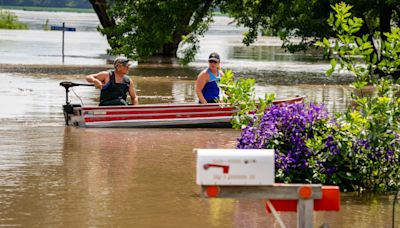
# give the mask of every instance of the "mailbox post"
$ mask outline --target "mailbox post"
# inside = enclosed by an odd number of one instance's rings
[[[267,149],[248,150],[232,149],[194,149],[197,154],[197,165],[196,183],[202,187],[202,192],[205,197],[234,198],[254,198],[267,200],[266,207],[267,212],[271,212],[283,228],[285,226],[276,211],[297,211],[297,227],[302,228],[309,228],[313,227],[313,211],[338,211],[340,208],[340,192],[338,186],[323,186],[319,184],[284,184],[274,183],[274,151]]]

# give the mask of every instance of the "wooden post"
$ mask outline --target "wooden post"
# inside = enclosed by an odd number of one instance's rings
[[[299,201],[298,199],[298,203],[297,208],[298,206],[297,213],[297,227],[300,228],[313,228],[313,216],[314,208],[313,210],[314,205],[314,201],[313,199],[309,199],[305,200],[304,199],[300,199]]]

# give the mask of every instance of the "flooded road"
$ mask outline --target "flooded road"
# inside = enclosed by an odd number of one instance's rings
[[[64,126],[61,105],[65,100],[64,89],[58,85],[62,80],[71,79],[71,75],[52,76],[0,73],[0,107],[0,175],[0,225],[7,227],[210,227],[278,227],[275,219],[269,214],[265,215],[264,202],[260,200],[230,199],[204,199],[200,197],[200,189],[195,182],[195,159],[194,148],[234,148],[240,132],[229,129],[86,129]],[[332,227],[390,227],[393,196],[360,197],[344,193],[342,197],[342,207],[340,212],[315,212],[315,225],[327,223]],[[194,84],[192,80],[169,77],[134,77],[143,103],[189,102],[194,100],[193,88]],[[277,91],[284,90],[289,94],[303,91],[319,99],[335,100],[344,99],[343,90],[338,87],[328,87],[324,89],[310,86],[287,87],[266,85],[259,85],[256,91],[273,90]],[[81,99],[86,105],[95,105],[98,92],[92,88],[78,88],[73,89],[80,98],[71,93],[72,103],[79,103]],[[296,213],[282,213],[282,219],[289,228],[296,225]],[[74,76],[74,81],[83,82],[82,76]],[[399,204],[395,210],[400,211]]]
[[[65,126],[61,106],[65,101],[65,90],[58,84],[62,81],[84,82],[84,66],[99,65],[103,67],[109,57],[103,53],[108,47],[106,41],[94,30],[93,14],[69,14],[67,24],[83,29],[75,33],[67,33],[67,56],[65,66],[77,66],[74,73],[64,74],[59,72],[49,73],[46,65],[60,64],[60,46],[61,32],[38,31],[41,19],[56,18],[58,23],[65,20],[65,14],[49,13],[33,14],[25,12],[25,20],[33,20],[36,29],[25,31],[0,30],[0,64],[12,67],[0,69],[0,226],[7,227],[278,227],[276,220],[269,214],[265,214],[265,204],[262,200],[228,199],[204,199],[200,197],[200,189],[195,182],[195,159],[194,148],[233,148],[241,132],[229,129],[85,129]],[[196,102],[194,91],[194,77],[205,64],[208,53],[215,48],[222,54],[224,67],[233,69],[238,75],[257,78],[256,94],[261,97],[265,93],[276,93],[279,99],[297,95],[306,96],[306,102],[325,103],[330,112],[343,111],[349,103],[349,86],[326,82],[323,73],[328,65],[311,54],[289,55],[278,48],[279,42],[273,38],[259,41],[258,47],[243,48],[240,43],[240,30],[225,26],[226,18],[219,18],[202,41],[202,48],[195,61],[187,67],[165,66],[134,66],[130,71],[142,103],[173,103]],[[315,212],[314,222],[317,227],[326,222],[331,227],[391,227],[393,196],[359,196],[343,192],[341,199],[341,212]],[[77,87],[69,94],[73,104],[96,105],[99,92],[91,87]],[[296,213],[282,213],[282,219],[288,227],[296,227]],[[42,64],[29,73],[30,69],[20,73],[12,73],[23,67],[18,64]],[[400,205],[396,204],[396,227],[400,228]]]

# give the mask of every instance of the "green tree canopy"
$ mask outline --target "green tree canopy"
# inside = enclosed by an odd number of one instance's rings
[[[248,27],[249,31],[245,34],[244,43],[248,45],[256,40],[259,29],[268,29],[278,35],[284,41],[283,46],[292,51],[304,50],[315,43],[315,41],[323,37],[330,37],[334,34],[327,22],[331,11],[330,6],[342,1],[340,0],[260,0],[256,1],[244,0],[224,0],[221,5],[221,9],[235,18],[237,23]],[[362,19],[366,22],[358,35],[367,34],[373,35],[377,30],[383,33],[390,32],[390,28],[395,25],[400,26],[400,0],[347,0],[346,3],[353,5],[353,15]],[[290,40],[293,38],[301,39],[299,43],[295,43]]]
[[[221,4],[221,9],[226,12],[235,19],[237,23],[243,25],[249,29],[242,42],[248,45],[256,41],[260,29],[269,29],[274,34],[278,35],[284,42],[284,46],[292,51],[303,50],[310,44],[315,37],[327,36],[331,31],[326,21],[329,16],[330,7],[329,4],[324,4],[324,0],[266,0],[253,1],[241,0],[226,0]],[[290,41],[291,38],[300,38],[300,45],[294,46]]]
[[[225,12],[234,17],[237,23],[243,25],[249,29],[244,38],[243,42],[248,45],[254,42],[257,38],[259,31],[263,29],[267,29],[280,37],[283,42],[283,47],[292,52],[309,49],[308,48],[314,46],[316,41],[324,37],[334,37],[337,31],[331,29],[328,22],[333,20],[330,16],[331,6],[343,0],[260,0],[256,1],[244,0],[226,0],[221,3],[221,9]],[[387,38],[385,34],[391,32],[392,28],[396,27],[400,27],[400,0],[346,0],[345,2],[353,6],[352,11],[354,16],[361,19],[365,22],[355,35],[360,36],[365,36],[373,46],[370,54],[372,59],[374,54],[378,55],[381,47],[376,41],[378,35],[384,42]],[[396,78],[400,78],[400,71],[398,70],[392,75]],[[377,69],[376,70],[379,75],[384,76],[384,73]]]
[[[101,20],[106,19],[102,24],[101,32],[106,35],[109,43],[112,48],[111,54],[123,54],[133,59],[141,60],[151,56],[157,55],[169,57],[176,57],[178,48],[181,45],[186,46],[185,51],[186,60],[192,59],[198,48],[198,39],[207,29],[208,25],[211,20],[211,10],[215,5],[214,0],[188,0],[184,1],[176,0],[168,0],[164,1],[152,0],[115,0],[111,2],[104,0],[90,0]]]

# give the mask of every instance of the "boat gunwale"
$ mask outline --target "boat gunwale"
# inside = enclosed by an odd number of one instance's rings
[[[117,117],[125,117],[130,116],[134,117],[139,116],[154,116],[173,115],[185,115],[202,114],[206,115],[207,114],[232,114],[232,112],[230,111],[219,111],[217,112],[193,112],[173,113],[158,113],[138,114],[84,114],[83,117],[86,118],[97,118],[110,117],[108,118]],[[176,117],[179,118],[181,117]]]

